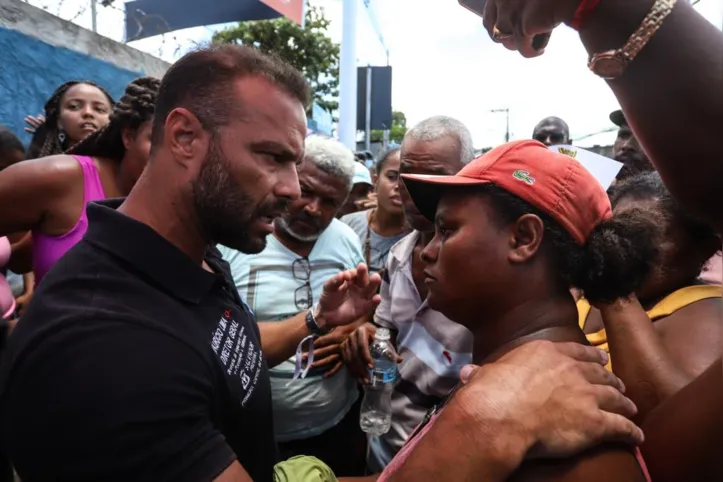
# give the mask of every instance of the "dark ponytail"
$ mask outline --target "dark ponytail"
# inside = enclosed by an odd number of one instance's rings
[[[641,209],[630,209],[615,215],[615,217],[598,225],[590,235],[586,244],[581,249],[581,256],[572,273],[571,284],[582,291],[584,295],[591,303],[602,302],[610,302],[634,292],[643,284],[650,274],[658,258],[659,252],[658,246],[661,242],[655,216],[649,212]]]
[[[678,250],[684,251],[689,255],[683,257],[692,261],[688,266],[676,266],[677,272],[682,269],[689,270],[692,277],[697,276],[703,268],[707,261],[721,250],[721,237],[714,227],[691,213],[674,198],[670,193],[657,172],[648,172],[635,175],[615,184],[609,192],[611,202],[614,207],[624,200],[655,200],[655,204],[646,208],[647,212],[662,219],[664,227],[674,226],[685,239],[676,239],[676,246]]]
[[[647,211],[632,209],[601,224],[591,233],[586,244],[582,247],[550,216],[516,196],[494,185],[487,185],[475,188],[491,202],[495,213],[503,224],[513,223],[525,214],[534,214],[543,221],[545,229],[540,250],[549,258],[554,280],[562,291],[573,287],[581,289],[590,302],[608,302],[631,294],[637,290],[649,275],[658,258],[658,238],[657,219]]]

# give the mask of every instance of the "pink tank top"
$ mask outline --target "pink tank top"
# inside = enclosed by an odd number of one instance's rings
[[[16,303],[9,285],[4,275],[0,274],[0,318],[9,319],[14,314]],[[10,259],[11,253],[11,245],[7,237],[0,237],[0,268],[4,267]]]
[[[407,442],[392,460],[377,480],[377,482],[387,482],[391,475],[400,469],[412,451],[430,429],[440,414],[437,412],[421,430],[415,430],[416,434]],[[646,465],[643,459],[639,448],[635,447],[634,452],[636,458],[647,482],[652,482]]]
[[[88,224],[86,209],[87,203],[105,199],[105,195],[98,171],[91,157],[83,156],[73,156],[81,165],[84,177],[84,206],[77,222],[71,230],[60,236],[50,236],[36,230],[32,231],[33,245],[33,262],[36,284],[40,282],[49,269],[72,247],[80,241],[87,230]]]

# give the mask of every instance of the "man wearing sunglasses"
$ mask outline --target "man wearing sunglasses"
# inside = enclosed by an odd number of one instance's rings
[[[334,139],[314,135],[307,138],[304,159],[298,170],[301,197],[290,204],[288,211],[275,221],[273,235],[267,238],[267,247],[258,255],[248,255],[222,247],[221,251],[230,265],[235,284],[241,297],[250,305],[260,323],[282,326],[279,322],[302,316],[315,306],[322,295],[324,283],[331,277],[364,261],[359,239],[349,227],[334,218],[348,196],[352,186],[355,164],[353,153]],[[358,425],[358,408],[355,403],[359,397],[356,381],[342,365],[339,346],[356,324],[348,328],[339,328],[314,340],[313,356],[308,355],[309,346],[300,347],[297,355],[270,370],[275,430],[282,460],[298,455],[313,455],[327,463],[338,476],[363,475],[366,440]]]
[[[571,144],[570,133],[567,123],[562,118],[552,116],[544,119],[537,124],[534,128],[532,138],[541,142],[547,146],[566,144]]]

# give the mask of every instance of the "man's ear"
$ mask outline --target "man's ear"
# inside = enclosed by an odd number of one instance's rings
[[[184,108],[178,108],[171,111],[166,118],[164,129],[164,143],[167,149],[171,151],[176,162],[189,166],[194,163],[199,159],[205,159],[207,153],[211,142],[211,135],[203,127],[199,119],[191,112]]]
[[[539,250],[544,234],[544,223],[537,215],[531,214],[525,214],[516,220],[511,227],[510,248],[508,259],[511,263],[523,263],[533,258]]]

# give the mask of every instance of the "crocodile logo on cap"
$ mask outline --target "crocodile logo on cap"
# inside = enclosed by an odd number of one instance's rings
[[[533,185],[535,181],[535,179],[531,176],[529,172],[524,170],[517,170],[511,175],[516,179],[522,181],[529,185]]]

